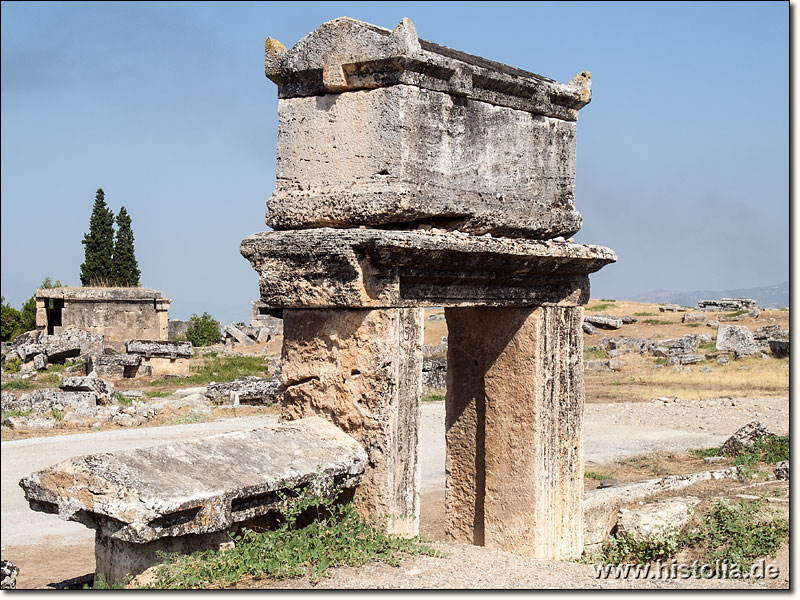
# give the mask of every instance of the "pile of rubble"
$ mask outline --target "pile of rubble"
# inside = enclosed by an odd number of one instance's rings
[[[21,361],[21,367],[22,371],[45,370],[49,364],[57,363],[61,364],[70,359],[82,360],[93,354],[101,354],[104,349],[104,339],[102,334],[95,335],[73,326],[55,335],[47,335],[40,331],[32,331],[21,334],[8,346],[8,350],[3,360],[3,364],[7,365],[14,361]]]

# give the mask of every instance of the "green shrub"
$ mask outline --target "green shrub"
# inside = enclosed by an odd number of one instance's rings
[[[133,399],[125,396],[122,393],[118,392],[116,394],[116,399],[118,404],[124,406],[132,405]]]
[[[592,312],[604,310],[615,307],[614,301],[608,302],[585,308],[586,311],[594,311]]]
[[[166,555],[167,561],[154,568],[155,582],[147,587],[159,589],[196,589],[214,586],[232,586],[243,576],[278,579],[308,575],[314,583],[327,574],[328,569],[342,565],[359,566],[373,560],[383,561],[395,566],[399,564],[397,555],[401,553],[442,556],[418,538],[408,539],[386,533],[385,519],[371,517],[365,518],[358,514],[354,503],[340,503],[333,499],[322,498],[312,492],[295,489],[291,497],[283,496],[284,505],[279,524],[275,530],[260,532],[244,529],[235,539],[235,547],[222,552],[206,551],[184,556]]]
[[[583,354],[584,360],[598,359],[602,359],[607,357],[607,352],[601,348],[593,347],[584,348]]]
[[[193,346],[205,346],[214,344],[219,342],[221,338],[220,327],[220,323],[214,320],[209,313],[204,312],[202,316],[192,315],[191,319],[192,323],[187,330],[186,336]]]
[[[672,324],[671,321],[666,320],[654,319],[646,319],[643,321],[645,324],[654,325],[668,325]]]
[[[2,412],[2,419],[9,417],[26,417],[32,414],[32,410],[10,410],[8,411]]]
[[[59,384],[61,380],[59,376],[55,373],[47,373],[45,374],[41,374],[36,377],[37,382],[46,384],[47,385],[54,385]]]
[[[704,458],[716,456],[719,454],[719,447],[715,447],[711,448],[707,448],[691,449],[688,451],[693,455],[699,458]]]
[[[18,357],[14,357],[5,361],[3,364],[3,370],[8,373],[18,373],[20,370],[22,364],[22,360]]]
[[[716,343],[715,341],[712,341],[708,342],[700,343],[699,348],[702,350],[708,352],[716,352]]]
[[[192,374],[180,380],[182,385],[197,385],[206,384],[212,381],[220,382],[231,381],[243,376],[258,376],[263,377],[268,376],[268,367],[263,356],[245,356],[219,357],[215,354],[204,356],[202,365],[194,365],[190,367]],[[152,380],[149,385],[153,386],[168,385],[175,385],[175,379]]]
[[[433,393],[422,396],[421,401],[424,402],[440,402],[445,400],[445,394]]]

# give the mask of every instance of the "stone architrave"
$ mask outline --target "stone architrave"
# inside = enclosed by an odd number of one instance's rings
[[[446,407],[446,533],[451,539],[547,559],[577,558],[582,554],[583,438],[582,416],[584,399],[582,353],[582,307],[546,306],[535,308],[445,308],[449,335]]]
[[[363,509],[372,514],[388,515],[388,532],[411,536],[418,534],[420,475],[417,446],[421,388],[423,329],[423,309],[343,310],[284,310],[284,341],[282,355],[282,381],[285,388],[280,416],[285,421],[317,415],[328,419],[363,445],[368,456],[363,483],[367,495],[362,502]]]

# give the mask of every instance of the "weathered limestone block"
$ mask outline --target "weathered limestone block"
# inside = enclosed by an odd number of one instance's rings
[[[671,498],[629,509],[621,508],[617,526],[617,534],[630,534],[634,539],[643,541],[658,535],[662,535],[680,531],[682,527],[689,522],[690,514],[690,508],[699,503],[699,499],[691,497],[685,498]]]
[[[536,308],[446,308],[449,339],[446,406],[446,532],[452,539],[547,559],[577,558],[582,554],[583,448],[583,420],[582,308],[549,306]]]
[[[399,229],[419,221],[473,233],[546,238],[573,235],[581,226],[581,216],[574,207],[575,123],[579,109],[591,99],[589,72],[581,73],[567,85],[527,72],[417,39],[413,24],[405,18],[393,32],[345,17],[325,23],[286,51],[281,44],[268,38],[266,48],[266,72],[279,88],[279,122],[276,190],[268,203],[267,224],[275,229],[391,225]]]
[[[230,382],[217,383],[209,384],[204,392],[205,397],[215,404],[230,404],[235,406],[241,404],[271,405],[278,400],[281,387],[280,378],[265,378],[253,376],[244,376]]]
[[[682,323],[701,323],[707,321],[706,315],[701,312],[685,312],[682,318]]]
[[[758,353],[760,350],[748,328],[744,326],[726,325],[721,324],[717,330],[716,349],[718,350],[733,351],[737,357],[748,356]]]
[[[735,456],[744,450],[752,446],[759,439],[764,438],[775,437],[775,434],[771,432],[758,421],[752,421],[739,429],[729,438],[722,445],[719,452],[719,456]]]
[[[126,349],[129,354],[137,354],[147,358],[154,357],[171,358],[169,359],[182,358],[190,358],[193,354],[192,344],[189,342],[160,340],[138,340],[130,340],[126,342]]]
[[[422,382],[423,392],[441,390],[446,387],[446,382],[447,362],[445,358],[435,357],[424,357],[422,367]]]
[[[230,336],[237,342],[241,344],[248,345],[254,345],[256,342],[244,332],[237,327],[235,324],[230,324],[225,327],[225,331],[224,333]]]
[[[107,377],[115,379],[127,378],[131,378],[136,376],[142,362],[142,357],[139,355],[128,355],[127,354],[103,354],[90,356],[87,362],[87,373],[96,372],[98,376]]]
[[[622,328],[623,322],[620,318],[612,317],[605,315],[584,315],[584,321],[599,328],[606,329],[617,329]]]
[[[743,298],[724,298],[717,300],[702,300],[698,301],[698,307],[705,310],[713,310],[719,311],[726,310],[752,310],[758,308],[755,299]]]
[[[219,534],[237,525],[278,511],[281,500],[279,493],[305,487],[327,496],[357,485],[367,460],[364,449],[353,439],[323,419],[312,418],[249,431],[226,433],[187,442],[73,458],[23,478],[20,484],[32,509],[57,514],[63,519],[77,521],[97,530],[97,571],[112,581],[133,564],[138,568],[152,566],[145,559],[159,549],[181,545],[181,540],[151,544],[160,540],[192,535],[190,546],[194,549],[213,546],[219,542]]]
[[[367,451],[368,460],[364,475],[364,486],[368,495],[362,507],[367,513],[391,515],[387,524],[390,532],[402,535],[418,534],[420,475],[417,444],[420,406],[423,328],[423,310],[417,309],[352,310],[285,310],[282,379],[285,390],[280,418],[288,420],[317,415],[327,419],[360,442]]]
[[[53,335],[42,335],[40,341],[44,346],[49,362],[54,363],[64,362],[67,358],[71,358],[104,352],[104,336],[100,334],[94,334],[87,330],[72,326],[66,326],[61,332]]]
[[[773,356],[777,358],[781,358],[786,357],[790,355],[790,341],[783,339],[769,339],[767,341],[771,352]]]
[[[59,387],[63,390],[68,391],[72,391],[95,392],[98,401],[102,404],[110,404],[115,402],[115,386],[113,382],[98,377],[96,372],[92,371],[89,375],[81,377],[68,377],[63,380]]]
[[[298,231],[275,231],[254,234],[243,240],[240,251],[260,275],[261,298],[264,303],[281,308],[468,306],[529,306],[550,303],[582,304],[588,301],[588,274],[616,260],[616,255],[608,248],[557,241],[514,240],[506,238],[479,237],[457,232],[416,231],[387,231],[371,229],[342,230],[323,228]]]

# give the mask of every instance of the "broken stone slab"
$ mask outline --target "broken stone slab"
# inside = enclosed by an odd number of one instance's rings
[[[192,345],[190,342],[159,340],[131,340],[126,342],[126,350],[129,355],[133,354],[148,358],[152,357],[173,359],[180,358],[190,358],[193,354]]]
[[[623,315],[621,316],[615,317],[622,321],[623,324],[633,324],[637,322],[638,322],[638,318],[633,316],[627,315]]]
[[[604,329],[618,329],[622,327],[623,323],[621,319],[604,315],[584,315],[584,322],[587,322],[597,327]]]
[[[584,493],[583,526],[584,547],[588,552],[599,550],[617,524],[620,507],[640,502],[650,496],[664,492],[678,490],[702,481],[728,479],[735,479],[740,475],[737,467],[689,474],[675,475],[626,484],[611,488],[590,490]]]
[[[729,438],[722,445],[718,454],[721,456],[736,456],[744,450],[750,447],[758,440],[765,437],[775,437],[775,434],[771,432],[758,421],[752,421],[738,430]]]
[[[46,354],[37,354],[33,359],[33,368],[38,371],[46,370],[48,366],[48,360]]]
[[[143,400],[144,396],[143,392],[139,390],[125,390],[118,392],[123,397],[134,400]]]
[[[679,359],[679,364],[683,365],[699,363],[705,361],[706,359],[705,355],[692,353],[684,353],[686,354],[677,355],[678,361]]]
[[[616,359],[609,360],[597,359],[589,360],[584,361],[584,369],[588,371],[620,371],[624,366],[623,361]]]
[[[789,340],[779,339],[769,339],[768,342],[772,355],[776,358],[782,358],[790,356],[789,345],[790,344]]]
[[[734,352],[737,357],[750,356],[759,352],[759,347],[755,342],[749,329],[745,326],[727,325],[720,324],[717,332],[716,347],[717,350],[730,351]]]
[[[775,464],[774,469],[774,473],[775,477],[779,480],[790,480],[789,465],[789,460],[784,460],[786,461],[781,461]]]
[[[757,308],[757,304],[754,299],[746,298],[725,298],[717,300],[702,300],[698,301],[698,307],[705,310],[718,311],[731,310],[729,311],[742,310],[752,310]]]
[[[115,354],[103,354],[90,356],[87,361],[87,372],[96,372],[98,376],[116,379],[136,377],[143,359],[140,355],[132,354],[131,355],[114,353]]]
[[[687,308],[676,304],[667,304],[659,306],[659,312],[683,312],[687,311]]]
[[[65,391],[92,392],[96,394],[97,401],[102,404],[112,404],[115,400],[115,385],[110,381],[98,377],[96,372],[92,371],[88,376],[82,376],[68,377],[63,380],[59,387]]]
[[[598,342],[598,348],[615,350],[613,349],[631,348],[641,353],[649,351],[656,346],[656,341],[649,338],[616,337],[612,338],[601,338]]]
[[[358,484],[367,460],[366,452],[356,441],[323,419],[313,417],[254,430],[228,433],[180,443],[72,458],[25,477],[19,481],[31,508],[81,523],[97,531],[96,556],[101,557],[96,570],[112,581],[119,577],[118,557],[134,575],[152,564],[144,566],[132,558],[154,554],[148,544],[166,538],[215,534],[279,510],[282,503],[281,493],[290,494],[299,487],[328,497]]]
[[[783,337],[783,331],[779,325],[769,325],[755,329],[752,333],[754,340],[762,342],[765,342],[770,339],[779,339]]]
[[[18,400],[18,410],[29,410],[39,413],[45,413],[52,410],[66,410],[73,409],[78,406],[96,406],[97,400],[96,392],[90,391],[65,391],[49,388],[43,388],[21,395]]]
[[[699,498],[686,497],[688,498],[670,498],[630,509],[621,508],[619,518],[617,522],[617,534],[630,535],[635,541],[645,541],[661,535],[666,535],[680,531],[690,521],[690,509],[700,503]]]
[[[253,345],[257,342],[249,336],[238,328],[235,324],[230,324],[225,327],[225,333],[233,338],[237,342],[244,345]]]
[[[25,477],[19,481],[31,508],[84,524],[108,537],[137,544],[144,544],[160,538],[227,530],[231,525],[278,510],[281,501],[278,492],[288,492],[298,487],[316,486],[321,493],[330,494],[338,486],[351,487],[357,484],[366,463],[366,453],[356,441],[323,419],[311,417],[263,428],[215,435],[192,441],[72,458]]]
[[[2,420],[2,425],[10,429],[21,430],[35,429],[36,430],[52,430],[55,426],[56,422],[55,418],[35,416],[22,417],[20,416],[14,417],[8,417]]]
[[[387,231],[372,229],[340,230],[324,228],[298,231],[274,231],[255,234],[243,239],[240,251],[260,275],[261,300],[266,304],[279,308],[469,306],[522,306],[546,303],[581,304],[588,301],[588,274],[616,260],[615,252],[603,247],[552,241],[539,241],[486,237],[421,230],[409,231]]]
[[[253,376],[244,376],[233,381],[209,384],[203,395],[213,403],[218,404],[229,404],[236,406],[243,404],[269,405],[278,401],[281,388],[281,381],[279,377],[268,378]]]
[[[592,335],[597,334],[598,330],[595,326],[588,322],[584,321],[582,324],[582,328],[583,332],[587,334]]]

